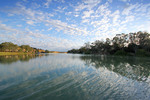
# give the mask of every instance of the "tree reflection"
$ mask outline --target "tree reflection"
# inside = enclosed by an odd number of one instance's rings
[[[150,68],[150,61],[148,59],[144,58],[127,57],[120,57],[104,56],[81,56],[81,59],[85,61],[86,65],[90,66],[94,66],[97,70],[98,69],[101,67],[107,68],[110,71],[112,71],[128,78],[139,81],[149,81],[148,78],[149,78]]]
[[[31,59],[38,57],[46,56],[46,54],[37,54],[39,55],[35,54],[26,54],[24,55],[10,55],[0,56],[0,63],[5,64],[10,64],[14,62],[20,61],[25,62],[30,60]]]

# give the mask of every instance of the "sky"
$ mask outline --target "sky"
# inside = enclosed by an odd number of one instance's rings
[[[116,34],[133,32],[144,31],[150,32],[150,0],[0,0],[0,43],[5,42],[11,42],[20,45],[29,45],[33,47],[50,50],[51,51],[66,51],[75,48],[81,47],[84,43],[89,42],[93,42],[96,40],[104,40],[107,38],[113,38]]]

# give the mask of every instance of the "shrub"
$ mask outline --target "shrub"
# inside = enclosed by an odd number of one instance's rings
[[[141,49],[137,50],[137,51],[135,55],[138,56],[150,56],[150,53],[144,50],[144,49]]]
[[[125,56],[128,54],[123,50],[119,50],[117,51],[116,51],[114,55],[118,55]]]

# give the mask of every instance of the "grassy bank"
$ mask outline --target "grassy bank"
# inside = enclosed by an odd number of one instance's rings
[[[19,55],[24,54],[28,54],[30,53],[18,52],[0,52],[0,56],[5,55]]]

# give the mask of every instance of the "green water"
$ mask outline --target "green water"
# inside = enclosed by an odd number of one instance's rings
[[[101,56],[83,55],[71,54],[45,54],[41,55],[34,55],[4,56],[0,56],[0,100],[150,100],[150,59],[148,58],[123,57]]]

